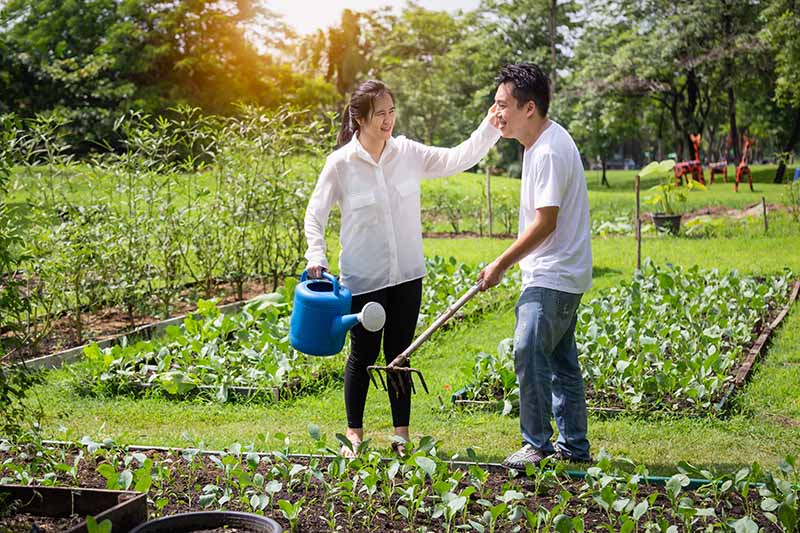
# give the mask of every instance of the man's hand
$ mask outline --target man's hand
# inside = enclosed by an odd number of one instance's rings
[[[328,270],[326,268],[320,265],[309,265],[306,269],[308,273],[308,277],[312,279],[318,279],[323,277],[323,272],[325,272]]]
[[[503,277],[506,269],[500,266],[497,260],[496,260],[481,270],[478,276],[478,280],[483,280],[480,291],[485,291],[499,284]]]

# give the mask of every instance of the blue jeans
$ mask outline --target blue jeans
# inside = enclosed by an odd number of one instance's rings
[[[522,293],[516,307],[516,325],[514,339],[515,370],[520,390],[520,425],[523,441],[547,453],[555,451],[550,439],[554,433],[551,424],[551,411],[559,432],[557,445],[565,454],[576,460],[587,460],[590,456],[587,436],[587,413],[584,385],[578,361],[577,347],[575,342],[576,312],[582,296],[540,287],[528,287]]]

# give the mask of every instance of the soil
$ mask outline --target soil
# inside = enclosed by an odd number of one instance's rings
[[[741,209],[734,209],[723,206],[713,206],[705,207],[691,211],[682,214],[682,221],[686,222],[693,219],[705,216],[716,218],[726,217],[740,219],[746,217],[762,217],[762,204],[759,202]],[[788,207],[780,204],[766,204],[767,212],[788,211]],[[641,215],[642,222],[652,222],[652,214],[644,211]]]
[[[82,340],[76,338],[73,320],[66,315],[54,320],[51,332],[40,341],[35,348],[29,346],[14,355],[14,361],[31,359],[83,345],[89,342],[103,340],[132,330],[141,326],[165,320],[165,318],[154,314],[134,316],[133,323],[129,320],[127,312],[119,307],[109,307],[81,313],[84,331]],[[196,310],[197,298],[208,298],[198,290],[200,289],[190,288],[185,290],[175,302],[169,318],[186,314]],[[220,284],[213,288],[210,297],[216,298],[219,306],[238,301],[235,289],[227,284]],[[248,281],[243,288],[243,299],[247,300],[271,290],[271,286],[268,282],[266,287],[259,281]],[[0,334],[0,343],[4,339]],[[4,359],[4,363],[12,362]],[[9,338],[7,333],[5,339]]]
[[[365,533],[379,531],[404,531],[410,525],[395,513],[391,516],[377,511],[369,516],[363,511],[350,516],[342,498],[330,498],[320,480],[312,476],[306,486],[298,485],[288,491],[286,485],[272,497],[273,507],[265,510],[265,515],[277,521],[288,531],[289,525],[274,503],[282,499],[296,503],[301,497],[305,498],[296,531],[304,533],[330,531],[323,521],[330,513],[326,503],[333,503],[338,525],[352,533]],[[198,456],[194,466],[190,468],[178,454],[172,454],[168,457],[161,451],[150,451],[145,454],[164,467],[168,467],[171,473],[153,484],[160,487],[158,495],[151,493],[148,499],[148,512],[151,519],[158,517],[152,505],[155,500],[166,497],[169,501],[160,513],[161,516],[207,510],[200,507],[198,501],[202,488],[208,484],[226,486],[223,472],[206,456]],[[512,488],[528,495],[523,504],[534,513],[542,507],[549,509],[557,504],[562,490],[567,490],[574,495],[579,493],[584,480],[561,480],[561,484],[542,484],[537,486],[535,480],[524,476],[512,477],[506,469],[490,469],[484,493],[491,500]],[[59,482],[74,486],[104,488],[105,480],[96,473],[98,456],[90,456],[81,461],[76,479],[67,478],[63,472],[57,473]],[[588,532],[603,530],[600,525],[608,523],[605,511],[591,500],[580,501],[575,500],[575,505],[565,511],[575,515],[580,509]],[[719,516],[739,517],[744,515],[744,501],[733,491],[716,509]],[[661,487],[644,484],[639,491],[639,499],[655,492],[660,493],[654,505],[670,509],[670,504]],[[445,524],[420,513],[417,517],[416,526],[423,526],[432,531],[442,531]],[[471,516],[480,516],[486,508],[476,503],[480,496],[476,494],[471,497],[468,506]],[[755,513],[754,518],[765,532],[779,531],[761,513]],[[226,510],[246,511],[239,499],[235,498],[226,505]],[[757,491],[750,491],[749,507],[756,510],[760,503]],[[263,460],[256,469],[266,476],[273,465]],[[324,473],[331,462],[331,458],[321,458],[316,468]],[[517,524],[502,523],[495,531],[512,532]],[[9,460],[20,462],[19,457],[14,458],[0,451],[0,465]],[[679,518],[668,510],[664,515],[671,523],[680,525]],[[309,465],[309,458],[293,458],[291,463]],[[75,452],[71,451],[62,460],[71,465]],[[466,477],[460,481],[456,491],[466,488],[468,484]],[[0,519],[0,531],[8,524],[7,519]],[[209,531],[237,531],[234,529],[213,529]],[[396,495],[391,498],[396,508]]]
[[[4,533],[56,533],[64,531],[76,526],[86,518],[76,515],[64,518],[44,517],[20,512],[0,520],[0,530]]]
[[[423,232],[422,237],[435,239],[444,238],[452,239],[475,238],[483,237],[488,238],[490,237],[488,233],[481,235],[478,233],[473,231],[455,232],[434,232]],[[512,233],[500,233],[496,232],[490,238],[503,239],[509,239],[516,238],[518,234]]]

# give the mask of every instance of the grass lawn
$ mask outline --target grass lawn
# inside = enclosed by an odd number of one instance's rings
[[[595,453],[601,449],[649,464],[655,472],[670,473],[678,460],[730,469],[755,460],[773,468],[784,455],[800,451],[800,400],[795,392],[800,379],[800,305],[792,311],[777,334],[767,356],[744,391],[738,395],[735,412],[728,418],[634,417],[590,417],[590,437]],[[313,444],[307,433],[308,423],[318,424],[330,443],[345,426],[343,394],[340,385],[318,395],[275,406],[239,405],[214,405],[156,400],[78,398],[67,386],[70,373],[68,368],[51,372],[47,385],[35,391],[50,415],[44,430],[50,438],[111,437],[117,442],[180,446],[201,441],[209,448],[221,448],[234,442],[255,443],[262,449],[282,447],[286,442],[293,451],[310,451]],[[519,445],[518,419],[493,413],[452,410],[449,394],[468,381],[474,357],[479,351],[495,350],[499,341],[513,333],[513,301],[505,307],[472,322],[439,333],[415,356],[415,364],[424,371],[432,393],[413,397],[412,436],[434,435],[441,440],[444,453],[462,452],[470,445],[485,459],[494,462]],[[642,253],[656,261],[762,273],[777,272],[787,267],[800,274],[800,237],[795,233],[740,239],[693,239],[660,237],[645,240]],[[595,286],[586,298],[631,276],[635,262],[635,241],[630,238],[594,239]],[[490,261],[511,241],[480,239],[425,240],[425,254],[453,255],[466,262]],[[370,390],[364,426],[376,445],[388,449],[391,421],[386,392]]]
[[[341,384],[310,397],[275,406],[243,405],[214,405],[158,399],[135,400],[128,398],[101,399],[77,397],[68,386],[70,367],[50,372],[48,383],[32,392],[43,402],[48,416],[43,430],[48,438],[110,437],[119,443],[182,446],[203,442],[207,448],[222,448],[234,442],[257,443],[260,450],[288,446],[294,451],[311,451],[313,443],[307,433],[309,423],[318,424],[331,444],[335,433],[344,431],[345,419]],[[642,461],[663,473],[674,471],[676,461],[732,467],[756,460],[773,468],[784,455],[800,451],[800,401],[796,392],[800,379],[800,306],[796,306],[779,331],[766,358],[744,391],[738,395],[734,413],[725,419],[666,417],[653,419],[636,417],[590,418],[590,437],[595,453],[602,449]],[[415,358],[415,364],[423,370],[433,393],[415,395],[412,420],[412,436],[433,435],[442,440],[442,450],[447,453],[463,452],[467,446],[473,446],[484,460],[499,460],[519,444],[518,419],[493,413],[452,410],[449,395],[468,381],[476,353],[495,350],[499,341],[513,334],[513,300],[506,307],[434,335]],[[733,237],[697,239],[650,236],[643,240],[643,257],[651,257],[654,261],[767,274],[790,268],[800,276],[800,227],[785,214],[766,236],[757,226]],[[594,287],[586,299],[629,278],[635,268],[635,240],[629,237],[593,238]],[[756,193],[745,187],[734,194],[732,184],[716,184],[708,190],[690,194],[689,207],[716,205],[741,207],[759,202],[763,194],[769,203],[785,203],[785,185],[771,184],[774,167],[755,166]],[[599,186],[599,172],[586,173],[593,217],[632,214],[634,171],[610,171],[611,189]],[[493,260],[511,241],[496,239],[426,239],[424,245],[426,255],[456,256],[460,261],[474,264]],[[365,416],[366,432],[380,448],[388,449],[391,422],[386,394],[372,389]],[[460,195],[481,195],[483,175],[463,174],[455,177],[423,183],[423,200],[438,190],[458,190]],[[94,181],[103,176],[80,169],[75,169],[70,187],[75,200],[91,202]],[[519,180],[493,177],[493,192],[518,196]],[[329,258],[334,269],[338,252],[337,235],[329,235]],[[23,183],[15,199],[24,203],[26,189],[36,183]]]

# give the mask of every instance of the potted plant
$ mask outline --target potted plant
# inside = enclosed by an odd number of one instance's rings
[[[647,203],[657,206],[658,211],[652,213],[653,223],[657,230],[675,235],[679,233],[681,218],[679,207],[685,203],[687,191],[694,189],[706,190],[703,185],[689,177],[685,186],[678,185],[673,176],[674,160],[665,160],[660,162],[654,161],[647,165],[639,174],[640,179],[658,178],[660,183],[651,188],[652,193],[647,198]]]

